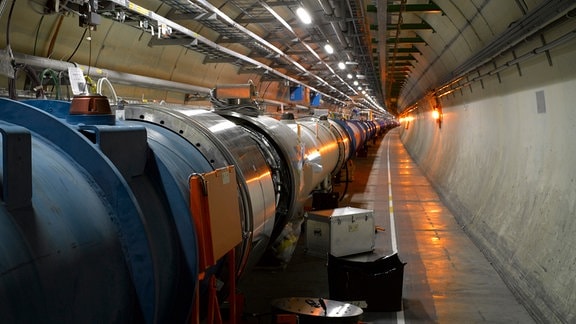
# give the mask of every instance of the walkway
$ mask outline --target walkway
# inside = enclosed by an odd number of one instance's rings
[[[517,301],[490,263],[461,228],[407,152],[401,142],[397,130],[393,130],[370,147],[367,157],[354,159],[354,181],[337,185],[335,191],[346,193],[339,206],[348,206],[374,210],[376,225],[384,229],[376,235],[376,255],[391,255],[396,247],[401,261],[405,262],[402,301],[402,312],[364,312],[362,320],[367,323],[530,323],[534,322],[525,309]],[[305,235],[301,235],[295,254],[286,269],[255,269],[243,281],[241,288],[246,297],[246,311],[255,314],[254,319],[270,311],[270,301],[275,298],[310,296],[329,298],[326,260],[305,254]],[[384,288],[381,294],[387,294]]]

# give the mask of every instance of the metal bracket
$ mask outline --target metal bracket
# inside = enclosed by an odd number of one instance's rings
[[[144,127],[124,126],[94,125],[83,125],[78,127],[82,131],[94,132],[95,136],[95,143],[99,146],[101,150],[112,162],[120,171],[127,180],[135,176],[141,175],[144,171],[147,159],[147,152],[148,148],[147,137],[147,132]]]
[[[0,130],[3,138],[2,149],[3,172],[2,185],[2,198],[7,209],[11,210],[31,206],[32,190],[32,167],[31,158],[31,135],[28,129],[18,126],[1,125]]]

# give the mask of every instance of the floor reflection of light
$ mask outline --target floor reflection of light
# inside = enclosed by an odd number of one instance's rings
[[[434,236],[431,238],[432,242],[436,243],[439,242],[440,238],[436,236]]]

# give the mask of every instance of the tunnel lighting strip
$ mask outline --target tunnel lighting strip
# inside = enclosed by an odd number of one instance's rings
[[[307,43],[300,39],[300,38],[287,22],[270,6],[265,1],[259,1],[259,4],[272,14],[291,34],[295,36],[298,40],[314,57],[325,65],[329,70],[334,75],[343,83],[347,85],[350,90],[356,95],[358,93],[335,72],[328,64],[324,62],[318,54]],[[353,101],[350,97],[336,88],[320,77],[310,72],[289,56],[273,45],[245,28],[236,24],[235,27],[253,38],[262,44],[268,47],[282,56],[304,72],[309,74],[315,78],[321,83],[337,91],[342,95]],[[196,1],[205,5],[209,9],[228,21],[233,21],[232,19],[204,0],[196,0]]]
[[[281,56],[290,62],[300,70],[305,73],[314,78],[323,85],[329,87],[347,98],[351,101],[358,105],[365,106],[361,103],[355,102],[352,98],[333,86],[328,82],[320,77],[312,73],[296,61],[275,46],[249,30],[238,24],[231,18],[205,0],[196,0],[194,1],[202,5],[207,9],[216,14],[232,26],[258,41],[262,45],[267,47]],[[358,95],[358,92],[347,82],[343,79],[325,62],[321,58],[314,50],[312,47],[302,40],[299,37],[288,23],[269,5],[263,1],[259,1],[259,4],[263,7],[293,35],[297,38],[300,43],[317,59],[343,84],[347,86],[354,95]],[[372,109],[380,110],[384,110],[381,106],[371,101]],[[323,93],[305,84],[316,92]]]
[[[344,80],[325,62],[322,59],[311,46],[302,40],[291,27],[276,11],[263,1],[258,2],[267,10],[284,26],[289,30],[308,51],[329,70],[340,82],[344,84],[356,95],[358,94],[354,88],[352,87]],[[333,88],[329,83],[319,77],[316,77],[321,83]]]
[[[313,77],[322,83],[328,86],[350,100],[353,101],[348,95],[331,85],[320,77],[312,73],[291,57],[275,46],[262,38],[251,31],[235,22],[233,19],[205,0],[196,0],[194,1],[202,5],[207,9],[211,11],[235,28],[246,34],[273,51],[291,63],[303,72]],[[273,14],[273,16],[285,26],[288,24],[278,15]],[[275,11],[267,5],[260,2],[261,5],[270,12]],[[317,54],[308,46],[307,48],[317,57],[319,58]],[[307,85],[304,85],[315,91],[321,93],[323,93]],[[287,29],[297,36],[291,27]],[[353,88],[348,85],[352,91],[356,94]],[[306,46],[305,42],[298,40]],[[299,82],[297,83],[301,84],[303,83]]]
[[[235,57],[252,64],[258,67],[266,70],[278,76],[294,83],[309,87],[312,90],[345,105],[345,102],[341,100],[303,83],[300,81],[282,73],[258,61],[221,46],[198,34],[164,17],[159,15],[152,11],[138,5],[127,0],[110,0],[114,3],[130,10],[136,13],[170,27],[174,30],[176,30],[209,46],[219,51]],[[348,96],[332,86],[331,87],[335,90],[351,100]],[[306,73],[311,73],[302,67],[301,67]],[[234,22],[234,27],[240,27]],[[321,79],[325,84],[329,85],[328,83]]]

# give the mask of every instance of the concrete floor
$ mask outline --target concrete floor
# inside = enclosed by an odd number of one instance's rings
[[[524,307],[518,302],[490,263],[459,226],[450,212],[443,204],[430,184],[410,157],[400,141],[397,131],[393,130],[370,146],[367,157],[354,159],[355,170],[353,182],[336,184],[335,191],[345,195],[338,207],[349,206],[373,210],[376,224],[384,229],[377,233],[375,255],[391,255],[396,247],[401,261],[405,262],[402,297],[402,310],[397,312],[363,312],[361,320],[366,323],[528,323],[534,322]],[[253,270],[240,281],[239,288],[246,299],[245,310],[247,323],[271,323],[271,303],[275,298],[304,297],[329,298],[329,287],[326,258],[307,255],[305,237],[303,233],[297,243],[293,257],[286,267],[261,267]],[[390,167],[390,180],[391,194],[389,190],[388,164]],[[383,286],[382,295],[388,293]],[[372,291],[378,288],[366,287]],[[392,234],[394,225],[396,235]]]

